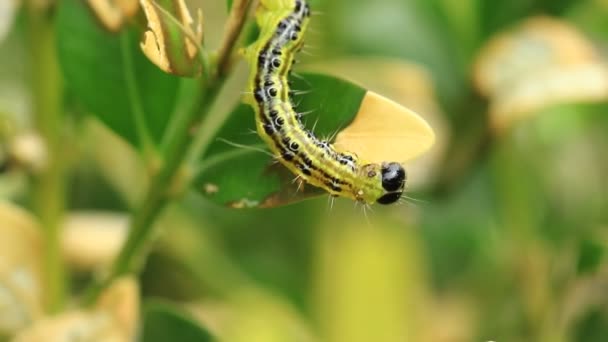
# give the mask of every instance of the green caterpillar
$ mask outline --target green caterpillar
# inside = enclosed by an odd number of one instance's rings
[[[251,67],[249,85],[252,94],[246,101],[254,108],[258,133],[267,144],[279,161],[301,179],[307,183],[325,190],[333,196],[342,196],[367,204],[379,203],[388,204],[397,202],[402,196],[406,180],[406,172],[398,162],[369,163],[359,160],[356,154],[345,151],[339,151],[327,141],[320,140],[301,123],[300,116],[291,99],[288,77],[294,60],[294,55],[303,47],[303,38],[310,19],[310,7],[305,0],[261,0],[257,13],[257,19],[261,30],[259,39],[246,50],[246,55]]]

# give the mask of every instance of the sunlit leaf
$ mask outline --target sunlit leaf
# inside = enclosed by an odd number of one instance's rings
[[[212,336],[202,327],[193,320],[187,316],[186,312],[181,312],[175,307],[168,304],[164,304],[157,302],[150,302],[145,304],[144,313],[144,319],[142,337],[142,342],[163,342],[167,341],[200,342],[213,341]]]
[[[199,8],[198,17],[193,30],[192,26],[194,22],[184,0],[140,0],[141,4],[144,10],[148,24],[148,28],[143,37],[141,44],[142,50],[147,57],[163,71],[182,76],[195,76],[201,73],[200,47],[202,42],[203,32],[202,12]]]
[[[119,35],[111,34],[100,27],[91,13],[80,0],[62,0],[59,6],[57,18],[58,50],[60,62],[68,88],[84,106],[86,110],[97,117],[115,132],[134,145],[141,147],[142,135],[149,135],[154,142],[160,141],[172,112],[178,87],[178,79],[161,71],[146,59],[139,49],[135,32],[123,32]],[[143,127],[138,127],[136,115],[140,115]]]
[[[137,12],[139,7],[138,0],[87,0],[88,4],[104,27],[109,30],[116,32],[120,30],[129,18],[133,17]]]
[[[482,49],[477,60],[474,77],[479,90],[491,99],[491,117],[494,128],[499,131],[506,129],[515,121],[538,112],[538,110],[555,104],[577,102],[594,102],[608,99],[608,67],[590,42],[573,27],[566,23],[558,20],[544,17],[537,17],[529,19],[511,31],[497,35]]]

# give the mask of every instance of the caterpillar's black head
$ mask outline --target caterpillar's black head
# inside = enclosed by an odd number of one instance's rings
[[[403,193],[406,180],[406,173],[403,167],[399,163],[391,162],[382,165],[381,173],[382,179],[382,186],[386,193],[376,201],[381,204],[392,204],[399,200]]]

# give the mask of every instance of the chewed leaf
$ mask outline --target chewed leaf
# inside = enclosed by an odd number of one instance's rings
[[[359,111],[350,125],[338,133],[335,143],[336,148],[346,151],[352,151],[365,161],[372,162],[395,161],[404,162],[416,157],[425,152],[433,145],[435,138],[433,131],[427,123],[414,112],[378,94],[368,91],[363,99]]]
[[[491,40],[481,52],[476,63],[474,77],[478,90],[491,99],[491,117],[494,128],[499,131],[509,128],[513,122],[530,115],[545,107],[561,103],[602,101],[608,98],[608,66],[590,42],[572,26],[559,20],[543,17],[537,17],[528,20],[510,32],[500,34]]]
[[[299,183],[293,174],[276,162],[258,135],[252,132],[255,128],[255,119],[253,111],[249,106],[239,105],[215,137],[215,141],[210,145],[201,162],[201,167],[198,171],[195,186],[202,194],[217,203],[234,207],[274,207],[296,202],[309,198],[325,194],[325,192],[312,186]],[[303,124],[321,138],[328,138],[345,129],[346,135],[359,129],[363,135],[362,139],[367,140],[384,133],[389,137],[388,146],[377,145],[377,151],[369,150],[364,152],[374,159],[379,157],[373,153],[380,153],[394,157],[388,150],[402,150],[398,156],[408,159],[428,148],[432,144],[433,134],[424,121],[410,111],[354,84],[331,76],[316,74],[304,74],[301,79],[294,78],[293,89],[307,93],[303,95],[296,95],[294,99],[298,112],[307,113],[303,119]],[[396,148],[394,137],[396,130],[386,131],[380,126],[372,125],[367,133],[360,125],[366,121],[365,117],[376,115],[376,120],[392,120],[392,125],[406,131],[399,131],[397,135],[403,137],[409,133],[413,139],[404,149]],[[346,128],[353,124],[355,128]]]
[[[138,0],[86,0],[97,17],[107,30],[116,32],[124,25],[127,19],[133,16],[137,13],[139,7]]]
[[[349,80],[361,85],[370,91],[380,94],[417,113],[432,126],[435,137],[435,142],[429,150],[418,158],[409,161],[404,164],[408,174],[408,190],[418,189],[430,184],[435,176],[446,152],[450,133],[448,124],[438,102],[434,83],[429,70],[420,64],[400,59],[381,57],[360,57],[350,56],[332,60],[325,60],[321,62],[305,65],[304,69],[322,72]]]
[[[143,37],[141,44],[142,51],[152,62],[165,72],[181,76],[196,76],[201,73],[202,67],[199,57],[203,30],[202,11],[198,10],[198,17],[195,24],[184,1],[180,0],[141,0],[141,4],[144,10],[148,23],[148,28]]]

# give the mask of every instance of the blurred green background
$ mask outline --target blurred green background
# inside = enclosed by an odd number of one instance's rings
[[[435,129],[438,139],[432,162],[417,168],[410,178],[414,184],[405,203],[392,207],[374,206],[367,223],[362,209],[341,198],[330,210],[325,197],[279,208],[235,210],[218,206],[194,191],[170,206],[157,224],[160,231],[140,277],[144,303],[149,299],[169,301],[223,341],[605,341],[608,337],[608,137],[608,93],[594,100],[550,98],[500,131],[492,127],[492,115],[512,115],[492,113],[492,105],[511,90],[507,88],[483,95],[475,83],[474,68],[488,42],[497,34],[509,33],[531,17],[550,16],[573,29],[596,53],[591,62],[604,65],[608,48],[608,1],[598,0],[525,0],[497,1],[475,0],[319,0],[313,3],[313,22],[301,68],[349,59],[382,58],[405,62],[423,71],[432,90],[427,100],[437,111],[429,114],[417,109]],[[70,116],[64,146],[71,162],[67,174],[68,210],[126,213],[141,191],[141,170],[130,147],[89,116],[68,87],[65,103]],[[18,15],[0,45],[0,143],[31,129],[31,100],[28,80],[33,69],[28,59],[23,15]],[[28,208],[28,171],[8,170],[0,175],[0,196]],[[204,9],[206,45],[216,47],[227,14],[224,1],[190,1]],[[239,67],[215,111],[227,111],[239,98],[245,70]],[[549,50],[545,65],[560,71],[559,56],[573,46]],[[77,291],[90,278],[90,269],[73,271],[72,287]],[[161,340],[162,332],[146,332],[143,340]],[[511,57],[524,64],[534,58],[514,52]],[[542,89],[544,78],[530,77],[526,82]],[[380,84],[374,68],[364,78]],[[168,323],[169,336],[181,333]],[[566,87],[581,88],[585,78]],[[515,70],[512,77],[526,79]]]

